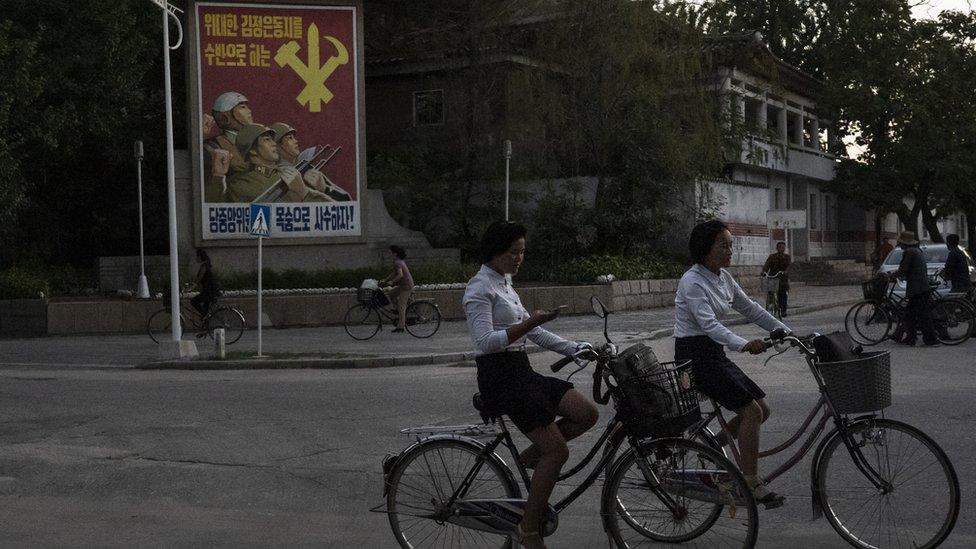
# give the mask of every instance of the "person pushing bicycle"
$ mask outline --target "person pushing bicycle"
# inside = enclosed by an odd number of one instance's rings
[[[762,268],[761,275],[780,278],[777,296],[778,306],[781,318],[786,317],[787,313],[789,286],[789,281],[788,270],[791,263],[791,259],[790,255],[786,253],[786,243],[781,241],[776,244],[776,252],[769,255]]]

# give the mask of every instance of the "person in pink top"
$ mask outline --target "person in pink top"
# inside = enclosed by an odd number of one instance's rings
[[[405,264],[406,252],[402,247],[396,245],[388,246],[394,261],[394,270],[389,276],[380,281],[381,284],[388,284],[395,287],[390,296],[391,301],[396,303],[399,314],[397,325],[393,332],[403,332],[405,328],[405,313],[409,298],[414,288],[414,282],[412,276],[406,263]]]

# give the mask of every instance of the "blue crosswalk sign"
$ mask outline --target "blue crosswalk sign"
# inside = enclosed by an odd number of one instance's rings
[[[250,232],[251,236],[266,237],[270,237],[270,222],[271,212],[270,205],[252,203],[250,206],[250,217],[251,225]]]

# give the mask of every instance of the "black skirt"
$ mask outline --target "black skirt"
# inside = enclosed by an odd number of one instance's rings
[[[752,401],[765,398],[765,392],[733,362],[726,355],[723,347],[707,336],[692,336],[675,339],[675,361],[680,362],[690,360],[696,387],[698,391],[713,399],[726,409],[737,412]]]
[[[566,392],[573,388],[572,383],[553,377],[544,376],[534,371],[525,352],[501,352],[476,357],[478,386],[481,394],[495,412],[507,415],[521,432],[527,433],[540,427],[544,427],[555,421],[559,403]]]

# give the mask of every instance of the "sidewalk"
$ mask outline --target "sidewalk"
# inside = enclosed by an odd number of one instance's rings
[[[256,333],[251,331],[237,344],[227,348],[239,359],[151,362],[140,364],[141,368],[180,369],[308,368],[358,368],[465,362],[473,359],[472,345],[464,321],[444,321],[435,335],[428,339],[417,339],[405,333],[392,333],[387,325],[371,340],[357,341],[348,336],[342,327],[308,328],[264,331],[263,351],[272,357],[264,359],[245,358],[240,355],[256,352]],[[618,344],[670,336],[673,327],[674,307],[664,307],[638,311],[626,311],[612,315],[610,321],[611,336]],[[797,314],[852,304],[861,299],[861,288],[857,286],[800,286],[791,291],[790,314]],[[573,340],[602,341],[603,322],[593,314],[560,317],[546,326],[553,331]],[[197,340],[201,358],[213,355],[209,339]],[[528,352],[541,352],[540,348],[528,345]],[[731,324],[743,323],[740,317],[732,319]]]
[[[214,355],[213,342],[207,338],[195,339],[201,360],[162,362],[158,361],[158,346],[145,334],[123,335],[54,336],[36,338],[0,339],[0,368],[33,370],[75,368],[222,369],[318,368],[361,368],[406,365],[466,363],[473,358],[472,347],[464,321],[445,321],[435,335],[428,339],[418,339],[404,333],[393,334],[388,326],[369,341],[357,341],[348,336],[341,326],[285,329],[264,329],[263,334],[263,351],[272,358],[253,359],[257,346],[256,330],[249,330],[238,343],[226,347],[231,359],[219,361],[208,359]],[[673,323],[673,306],[616,313],[610,319],[611,338],[620,343],[668,336]],[[860,287],[854,286],[813,287],[800,285],[791,292],[791,315],[853,303],[860,299]],[[576,315],[559,318],[546,326],[563,336],[577,340],[602,341],[603,322],[594,315]],[[529,352],[542,351],[531,344]]]

